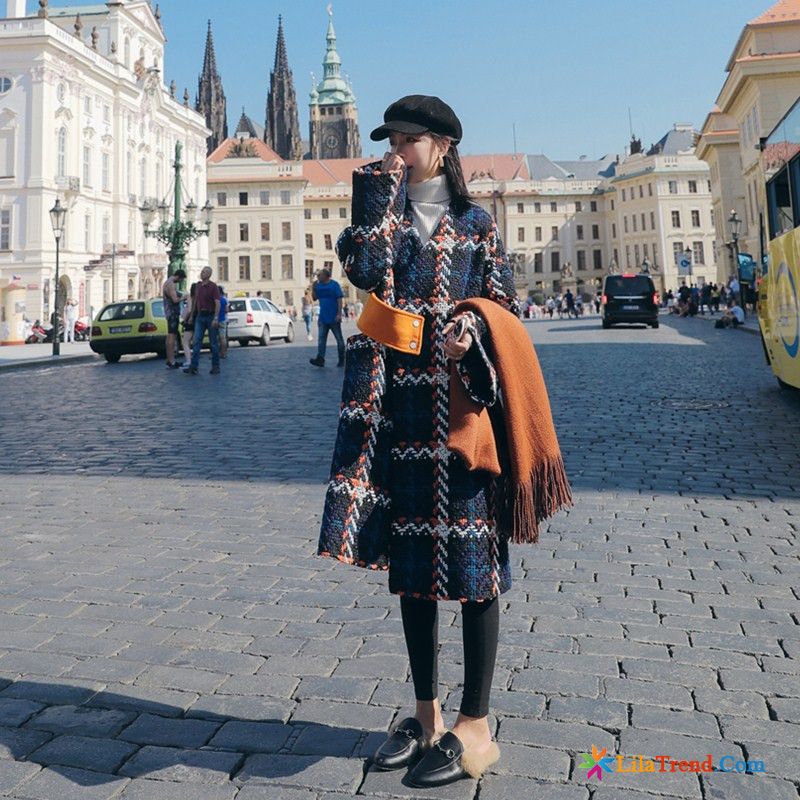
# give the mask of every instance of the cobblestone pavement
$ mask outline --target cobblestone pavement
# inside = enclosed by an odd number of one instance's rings
[[[371,772],[365,759],[412,701],[397,601],[385,589],[385,577],[312,556],[337,415],[340,370],[308,366],[313,344],[232,349],[220,376],[209,376],[207,358],[198,377],[169,372],[155,359],[0,374],[0,796],[36,799],[338,800],[351,796],[498,800],[797,799],[800,758],[800,572],[798,568],[800,399],[781,391],[764,362],[759,340],[690,320],[663,319],[661,329],[600,329],[596,318],[529,323],[546,375],[577,504],[551,521],[538,547],[513,547],[515,587],[504,596],[492,722],[504,756],[486,777],[426,793],[403,786],[401,773]],[[625,754],[761,761],[766,774],[610,773],[588,780],[579,755],[594,746]],[[449,720],[458,704],[462,659],[457,608],[443,605],[440,679]]]

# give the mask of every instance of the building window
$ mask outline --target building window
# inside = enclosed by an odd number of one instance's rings
[[[323,264],[324,269],[328,270],[332,275],[333,273],[333,261],[324,261]]]
[[[637,219],[636,214],[632,214],[631,218],[632,224],[632,228],[633,232],[637,232]]]
[[[557,211],[557,203],[555,202],[551,202],[550,205],[550,209],[552,213],[556,213]]]
[[[219,243],[223,243],[227,242],[227,224],[222,223],[217,225],[217,240]]]
[[[517,213],[522,214],[524,213],[524,203],[520,202],[516,203],[517,209]]]
[[[261,279],[272,281],[272,256],[268,254],[260,256],[260,271]]]
[[[111,242],[110,229],[110,217],[104,216],[102,220],[102,243],[101,241],[103,252],[109,247]]]
[[[540,242],[542,241],[542,227],[540,226],[536,226],[534,230],[535,230],[535,241]]]
[[[86,95],[84,99],[84,112],[87,116],[92,114],[92,99],[90,95]],[[2,82],[7,78],[0,78],[0,93],[2,93]]]
[[[558,241],[559,231],[558,226],[552,226],[551,229],[551,239],[554,241]]]
[[[593,223],[592,228],[592,239],[596,240],[599,239],[599,225]]]
[[[677,264],[679,259],[684,253],[684,249],[683,242],[677,241],[673,243],[673,259],[675,264]]]
[[[228,257],[217,257],[217,276],[219,281],[223,281],[227,282],[229,279],[229,266]]]
[[[11,230],[11,213],[9,209],[0,210],[0,251],[6,251],[10,250]]]
[[[586,271],[586,251],[582,249],[576,250],[577,262],[577,270],[582,271]]]
[[[639,244],[634,244],[634,267],[638,266],[641,262],[640,261],[640,248]]]
[[[321,218],[327,220],[329,217],[329,210],[326,206],[321,209]]]
[[[262,222],[260,225],[260,235],[261,241],[270,241],[270,222]]]
[[[291,222],[282,222],[282,240],[287,241],[291,240]]]
[[[249,202],[249,196],[247,192],[239,192],[239,206],[248,206]]]
[[[650,214],[650,220],[651,230],[655,231],[655,212],[651,211]]]
[[[133,195],[134,180],[133,169],[133,159],[132,155],[129,151],[126,155],[126,185],[128,195]]]
[[[551,254],[551,272],[560,272],[560,253],[557,251],[553,251]]]
[[[694,264],[705,264],[704,249],[704,245],[703,241],[696,241],[692,243],[693,259]]]
[[[87,253],[91,251],[91,216],[87,214],[84,219],[84,249]]]
[[[576,201],[575,204],[575,212],[578,213],[582,212],[582,202],[580,201]]]
[[[306,220],[310,220],[312,215],[311,214],[311,209],[309,208],[305,208],[304,211],[304,219]]]
[[[613,253],[613,259],[616,264],[619,264],[619,254],[618,249],[614,248]]]
[[[534,212],[536,213],[540,213],[541,211],[541,203],[539,202],[535,202],[534,205]]]
[[[249,223],[239,223],[239,238],[240,242],[249,242]]]
[[[692,209],[691,214],[692,226],[700,228],[700,211],[696,209]]]
[[[630,245],[626,245],[625,247],[626,257],[626,268],[629,269],[631,268],[631,260],[630,249],[631,251]]]
[[[285,254],[287,253],[281,255],[281,272],[282,280],[293,280],[293,259],[292,254]]]
[[[217,207],[223,207],[227,206],[227,194],[224,192],[218,192],[216,196],[217,198]]]
[[[581,241],[584,237],[584,232],[583,225],[577,225],[576,228],[576,238]]]
[[[623,216],[623,228],[625,233],[628,233],[628,220],[627,216]]]
[[[270,192],[267,190],[263,190],[259,192],[260,205],[266,206],[270,204]]]
[[[646,231],[646,217],[645,213],[641,213],[641,227],[642,231]]]
[[[281,204],[285,205],[289,205],[291,202],[291,190],[281,190],[280,194],[281,200]]]
[[[332,234],[324,234],[324,244],[326,250],[333,250],[332,241]]]
[[[305,233],[305,242],[306,248],[311,249],[313,249],[313,235],[309,233]]]
[[[642,247],[643,251],[643,257],[646,259],[650,258],[649,257],[649,248],[647,243],[644,243]]]
[[[147,185],[146,184],[146,159],[143,157],[140,161],[139,167],[140,173],[140,195],[143,199],[146,194]]]
[[[83,146],[83,180],[84,186],[89,187],[92,185],[91,174],[91,148],[87,146]]]
[[[677,194],[677,181],[675,180],[670,180],[668,183],[668,188],[669,194]]]
[[[673,210],[671,213],[672,228],[680,228],[680,212],[677,210]]]
[[[305,259],[305,275],[306,279],[312,279],[314,275],[314,263],[313,259]]]
[[[250,270],[250,256],[246,255],[239,256],[239,281],[248,281],[251,279]]]
[[[101,160],[101,186],[103,191],[110,191],[110,154],[103,152]]]
[[[610,202],[611,211],[614,211],[615,209],[615,201],[612,199]]]
[[[615,239],[617,238],[616,225],[615,223],[612,223],[612,238]]]
[[[543,273],[543,260],[541,251],[534,254],[534,273]]]
[[[597,212],[597,202],[595,201],[590,201],[590,211],[593,212]]]
[[[626,189],[623,188],[622,191],[622,202],[625,202],[626,200]]]
[[[689,180],[688,183],[688,189],[689,193],[696,194],[697,192],[697,181],[695,180]]]
[[[593,252],[593,266],[595,270],[602,269],[602,251],[596,248]]]
[[[639,185],[638,190],[639,188],[639,197],[640,199],[643,198],[643,185]]]
[[[520,242],[524,242],[525,240],[525,231],[524,227],[518,227],[517,232],[517,241]]]
[[[346,219],[347,217],[347,208],[345,207],[340,207],[339,210],[339,218],[342,219]]]

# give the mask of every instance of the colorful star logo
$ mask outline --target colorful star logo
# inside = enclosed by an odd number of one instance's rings
[[[612,756],[606,756],[607,749],[598,750],[595,745],[592,745],[592,751],[591,755],[587,753],[581,753],[582,760],[579,766],[579,768],[588,770],[587,775],[587,780],[595,776],[600,782],[602,779],[603,770],[608,772],[612,771],[612,767],[614,760]]]

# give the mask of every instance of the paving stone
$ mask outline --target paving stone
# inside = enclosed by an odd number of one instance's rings
[[[104,738],[114,737],[135,718],[135,714],[123,711],[94,708],[83,706],[67,705],[65,706],[54,706],[46,708],[27,723],[25,727],[48,731],[55,734],[71,734]]]
[[[226,695],[204,695],[198,699],[186,713],[187,717],[214,720],[226,721],[231,718],[258,721],[274,721],[287,722],[297,707],[297,702],[290,700],[281,700],[276,698]]]
[[[23,699],[0,697],[0,726],[9,727],[19,726],[43,708],[43,704]]]
[[[800,699],[790,698],[770,698],[769,704],[778,720],[800,724]],[[754,716],[764,716],[762,715],[751,715]],[[725,711],[724,713],[734,713]]]
[[[62,765],[105,773],[114,773],[123,762],[139,748],[135,745],[112,739],[100,739],[92,737],[64,735],[55,737],[28,756],[28,760],[41,765]]]
[[[307,725],[291,743],[291,753],[299,755],[313,755],[339,757],[350,757],[363,737],[363,732],[358,730],[350,730],[322,725]]]
[[[738,692],[704,688],[694,690],[695,702],[698,710],[708,712],[717,716],[728,715],[765,719],[769,716],[766,702],[762,696],[752,692]],[[770,701],[771,706],[780,701],[776,698]]]
[[[208,744],[210,747],[247,753],[275,753],[279,752],[293,732],[292,726],[278,723],[266,723],[230,721],[222,725]]]
[[[790,781],[777,780],[761,775],[744,775],[736,773],[731,774],[717,772],[701,776],[701,781],[704,786],[704,799],[709,800],[751,800],[756,797],[760,800],[796,800],[798,791]]]
[[[141,778],[130,781],[119,796],[120,800],[200,800],[196,784],[170,782]],[[238,788],[232,784],[225,786],[216,786],[205,784],[202,790],[202,800],[233,800],[234,797],[241,798],[241,792],[237,796]]]
[[[762,720],[744,719],[737,717],[722,717],[720,721],[725,737],[737,741],[746,740],[756,742],[783,744],[800,748],[800,726],[793,723],[770,720]],[[800,750],[798,750],[798,758],[800,758]]]
[[[625,727],[628,722],[628,713],[626,704],[612,702],[604,699],[586,698],[569,698],[553,697],[548,705],[547,718],[562,721],[584,722],[602,727],[619,729]]]
[[[4,795],[9,795],[21,784],[39,772],[41,768],[38,764],[32,764],[8,760],[0,757],[0,794]]]
[[[589,792],[587,788],[581,786],[532,780],[517,776],[487,775],[481,780],[481,800],[510,800],[510,798],[525,798],[525,800],[588,800]],[[469,795],[463,794],[456,797],[462,798]]]
[[[347,700],[368,702],[378,685],[378,678],[369,679],[342,677],[335,676],[325,677],[308,676],[303,678],[294,693],[295,698],[301,700],[314,698],[346,701]]]
[[[136,680],[136,686],[166,688],[199,693],[212,691],[223,683],[228,676],[225,674],[183,667],[161,666],[148,666]]]
[[[568,753],[555,751],[548,748],[540,748],[508,743],[501,743],[501,760],[490,768],[489,774],[514,775],[522,777],[557,782],[569,779],[571,759]],[[486,786],[484,780],[481,786]]]
[[[32,800],[93,800],[108,800],[118,795],[128,781],[117,776],[62,766],[52,768],[44,768],[23,784],[20,788],[20,796]]]
[[[707,714],[695,711],[676,711],[655,707],[637,704],[632,707],[632,727],[666,731],[675,733],[716,738],[720,738],[720,731],[715,717],[711,714]]]
[[[198,748],[207,743],[220,727],[219,723],[190,719],[177,719],[148,714],[142,714],[119,734],[120,739],[142,745],[157,745],[187,748]]]
[[[197,694],[190,692],[184,692],[154,687],[141,687],[122,684],[108,684],[104,690],[96,693],[90,699],[86,701],[86,705],[94,707],[129,710],[139,713],[149,713],[172,717],[182,716],[186,711],[198,698]]]
[[[122,766],[118,773],[135,778],[144,777],[166,781],[186,782],[198,784],[227,784],[232,773],[239,768],[243,760],[243,755],[239,753],[203,750],[190,750],[152,746],[144,746]]]
[[[360,759],[351,759],[326,757],[274,754],[276,755],[255,755],[249,756],[240,772],[236,775],[236,779],[246,785],[253,783],[269,783],[276,786],[305,787],[353,794],[362,781],[363,763]]]
[[[315,700],[309,700],[300,703],[292,717],[292,724],[313,723],[342,728],[351,728],[359,730],[387,730],[393,715],[393,710],[388,708],[366,706],[354,703],[338,703]]]
[[[593,743],[599,748],[606,747],[611,751],[615,745],[614,737],[604,730],[592,725],[544,720],[525,720],[509,718],[502,720],[498,734],[498,741],[505,741],[514,743],[578,751],[582,752]]]
[[[316,658],[312,659],[300,657],[288,657],[276,655],[269,658],[264,668],[269,675],[288,675],[293,677],[316,676],[330,676],[339,664],[339,660],[335,658]]]
[[[568,672],[561,672],[549,670],[530,669],[513,675],[510,690],[536,692],[542,694],[549,694],[574,695],[586,697],[597,697],[599,693],[599,678],[592,676],[583,676],[579,674]]]

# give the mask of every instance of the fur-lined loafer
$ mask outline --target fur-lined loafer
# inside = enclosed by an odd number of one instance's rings
[[[406,782],[417,788],[427,788],[445,785],[467,777],[479,779],[487,768],[499,760],[501,752],[494,741],[487,751],[478,753],[464,749],[462,742],[452,732],[447,731],[425,754],[422,758],[408,773]]]
[[[391,770],[406,767],[425,749],[428,744],[423,728],[420,722],[413,717],[404,719],[391,731],[389,736],[373,755],[373,762],[380,770]]]

